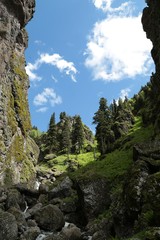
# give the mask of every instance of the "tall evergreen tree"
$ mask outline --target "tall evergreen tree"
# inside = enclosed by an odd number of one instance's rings
[[[60,120],[57,124],[57,134],[58,146],[58,150],[59,152],[63,150],[63,148],[62,135],[64,128],[64,126],[67,115],[65,112],[61,112],[59,117],[60,119]]]
[[[120,97],[119,99],[116,108],[116,112],[117,113],[113,112],[112,117],[113,118],[112,123],[112,130],[114,131],[115,139],[117,139],[121,137],[122,135],[126,134],[133,123],[134,121],[133,112],[132,114],[131,106],[126,96],[124,102]]]
[[[57,129],[55,121],[55,114],[54,112],[51,116],[49,124],[49,127],[47,133],[47,146],[49,150],[49,153],[54,152],[58,151],[57,150]]]
[[[62,137],[61,141],[62,147],[62,152],[63,150],[66,154],[67,153],[69,159],[70,149],[71,151],[71,137],[70,124],[69,117],[65,117],[65,121],[63,126],[62,133],[61,137]]]
[[[98,148],[102,155],[106,153],[111,150],[112,144],[114,140],[114,133],[111,128],[112,121],[111,116],[111,112],[107,104],[107,100],[105,98],[101,98],[99,103],[99,107],[98,111],[95,114],[93,118],[93,124],[96,124],[96,136],[95,134],[98,144]]]
[[[78,114],[77,116],[74,117],[73,125],[72,134],[72,148],[73,152],[80,153],[81,149],[82,150],[84,143],[84,130],[81,118]]]

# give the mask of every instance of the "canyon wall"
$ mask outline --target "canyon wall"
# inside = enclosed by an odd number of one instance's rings
[[[35,5],[35,0],[0,0],[0,185],[22,182],[30,182],[35,176],[35,166],[38,156],[38,149],[33,140],[29,137],[29,133],[31,126],[30,116],[28,104],[28,96],[29,80],[25,70],[26,61],[25,61],[24,52],[28,43],[28,37],[25,26],[33,16]]]

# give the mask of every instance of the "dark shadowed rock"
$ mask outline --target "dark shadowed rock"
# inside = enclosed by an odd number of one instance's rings
[[[7,211],[10,213],[14,216],[15,216],[15,217],[17,224],[19,232],[23,232],[27,227],[27,222],[26,222],[24,214],[18,209],[14,207],[12,207]]]
[[[0,211],[0,240],[17,240],[18,234],[18,230],[17,223],[15,218],[11,213]]]
[[[110,191],[108,182],[105,179],[101,178],[103,179],[86,180],[82,180],[77,183],[77,189],[81,203],[83,209],[88,219],[94,218],[110,205],[111,202],[110,197],[109,191]]]
[[[58,234],[53,234],[47,237],[45,240],[82,240],[82,235],[80,229],[73,224],[69,224],[69,226],[68,227],[64,227],[60,233]]]
[[[51,204],[48,205],[40,209],[34,214],[34,218],[36,221],[39,227],[45,230],[50,231],[54,231],[62,229],[62,228],[64,225],[64,217],[62,213],[58,207]]]
[[[69,177],[67,176],[58,186],[52,189],[49,193],[49,199],[56,198],[64,198],[70,196],[72,192],[72,189],[73,183]]]
[[[62,229],[62,235],[64,235],[66,239],[67,240],[80,240],[81,238],[81,230],[73,224],[69,224],[69,226],[65,228]]]
[[[25,208],[26,207],[24,198],[18,190],[14,189],[9,189],[8,192],[6,203],[6,208],[8,209],[12,207],[16,207],[15,208],[24,210]]]
[[[32,227],[28,228],[28,230],[24,232],[23,236],[20,238],[24,239],[23,238],[26,240],[35,240],[38,236],[40,234],[40,230],[39,227],[35,226],[36,227]]]

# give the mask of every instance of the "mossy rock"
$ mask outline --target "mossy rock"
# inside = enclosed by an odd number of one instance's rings
[[[33,181],[34,182],[36,174],[35,166],[37,162],[39,151],[38,147],[30,137],[26,138],[19,132],[18,132],[13,136],[12,141],[12,143],[8,150],[6,162],[3,168],[4,174],[4,183],[8,185],[10,185],[14,183],[22,182],[26,182],[31,185]]]

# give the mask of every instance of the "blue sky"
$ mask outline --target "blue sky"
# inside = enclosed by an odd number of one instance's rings
[[[26,70],[30,78],[29,101],[32,124],[37,126],[42,131],[47,131],[49,120],[52,113],[55,112],[57,121],[59,121],[59,114],[64,111],[71,116],[80,115],[84,123],[93,130],[92,119],[99,106],[99,99],[104,96],[110,104],[113,99],[124,98],[124,96],[131,97],[139,91],[140,87],[146,84],[154,68],[150,53],[152,46],[151,42],[145,38],[145,34],[142,29],[141,20],[141,14],[142,10],[145,6],[145,1],[99,0],[36,0],[36,11],[34,17],[27,27],[29,38],[29,45],[26,51],[26,59],[27,63]]]

